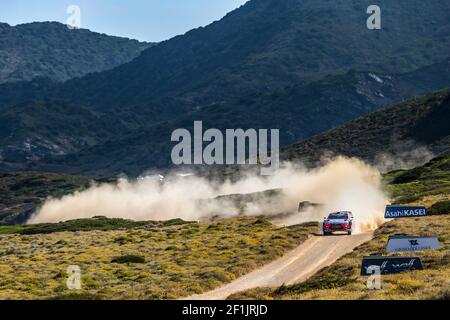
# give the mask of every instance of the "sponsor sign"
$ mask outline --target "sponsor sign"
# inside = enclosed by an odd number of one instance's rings
[[[404,236],[390,236],[388,242],[386,251],[391,253],[394,252],[408,252],[428,250],[437,250],[441,248],[437,237],[426,237]]]
[[[419,257],[394,257],[372,256],[363,258],[361,269],[361,275],[364,276],[368,275],[372,275],[374,266],[379,268],[381,274],[395,274],[407,271],[417,270],[421,270],[423,269],[421,261]]]
[[[385,218],[398,218],[417,217],[426,216],[427,214],[427,210],[425,207],[421,206],[387,206],[386,209],[385,214]]]

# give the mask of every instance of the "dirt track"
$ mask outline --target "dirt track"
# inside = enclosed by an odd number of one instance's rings
[[[260,287],[277,287],[283,284],[292,284],[304,281],[322,268],[331,264],[345,254],[351,251],[357,246],[371,239],[373,233],[365,233],[361,234],[349,236],[343,235],[325,236],[313,236],[295,249],[279,259],[232,282],[214,290],[206,293],[185,298],[185,300],[222,300],[227,298],[231,294],[250,289]]]

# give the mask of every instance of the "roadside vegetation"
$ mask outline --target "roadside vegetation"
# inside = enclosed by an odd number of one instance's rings
[[[79,219],[55,223],[47,223],[31,225],[0,226],[0,234],[46,234],[60,232],[92,231],[97,230],[104,230],[131,229],[144,226],[148,228],[155,227],[161,227],[185,224],[191,223],[180,219],[176,219],[159,222],[153,221],[136,221],[118,218],[108,218],[101,216],[88,219]]]
[[[74,231],[73,226],[80,225],[79,221],[66,223],[67,231],[61,232],[62,228],[58,227],[50,233],[43,227],[44,232],[37,234],[24,234],[22,231],[40,227],[18,228],[14,233],[0,235],[0,299],[168,299],[174,299],[211,290],[279,257],[304,241],[317,229],[316,223],[281,228],[273,225],[265,220],[254,218],[225,219],[211,223],[188,223],[180,221],[146,223],[145,225],[132,227],[126,223],[118,230],[114,224],[111,229],[94,227],[90,230]],[[82,291],[67,290],[66,283],[68,276],[66,272],[69,265],[78,265],[81,269]]]
[[[422,166],[409,170],[399,170],[386,174],[384,178],[393,203],[400,204],[418,204],[430,207],[438,202],[442,202],[439,207],[445,206],[447,202],[447,209],[450,198],[450,156],[443,156],[434,159]]]
[[[274,288],[260,288],[243,292],[230,296],[229,299],[280,299],[284,300],[349,299],[385,299],[389,300],[416,299],[450,299],[450,286],[448,280],[450,276],[450,235],[449,231],[450,221],[450,215],[446,215],[399,219],[393,220],[385,224],[376,231],[372,240],[358,247],[352,252],[342,257],[332,265],[323,269],[308,280],[299,284]],[[371,254],[376,253],[387,255],[385,251],[389,235],[393,235],[398,233],[403,233],[415,235],[437,235],[442,248],[436,251],[425,251],[409,253],[394,254],[401,256],[419,256],[425,270],[409,272],[395,275],[382,275],[382,290],[369,290],[366,285],[368,277],[359,276],[362,258]]]

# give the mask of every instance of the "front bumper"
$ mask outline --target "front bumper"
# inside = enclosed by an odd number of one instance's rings
[[[349,232],[347,231],[352,231],[352,227],[351,225],[343,224],[332,224],[328,226],[323,225],[323,231],[325,232],[342,231]]]

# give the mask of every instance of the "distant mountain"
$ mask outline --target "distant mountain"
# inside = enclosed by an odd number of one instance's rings
[[[174,113],[187,112],[219,104],[228,104],[238,97],[254,96],[283,89],[287,86],[302,85],[319,80],[325,76],[345,73],[350,69],[392,74],[408,72],[447,59],[450,46],[450,3],[446,0],[431,0],[426,2],[418,0],[381,0],[376,3],[383,9],[381,30],[367,30],[366,23],[368,6],[374,4],[369,0],[327,1],[323,0],[251,0],[219,21],[166,41],[146,50],[135,60],[112,70],[73,80],[49,92],[39,92],[39,98],[59,98],[73,100],[77,103],[99,110],[110,110],[114,108],[133,107],[138,113],[151,111],[153,115],[170,119]]]
[[[376,73],[404,73],[448,59],[450,44],[450,3],[446,0],[431,0],[426,2],[419,0],[376,1],[383,11],[382,29],[378,31],[366,29],[367,7],[374,2],[369,0],[329,1],[325,0],[253,0],[221,19],[204,28],[199,28],[149,49],[132,62],[112,70],[69,82],[57,94],[100,110],[133,106],[139,110],[152,108],[156,114],[169,114],[169,119],[177,112],[185,112],[220,104],[228,104],[235,99],[264,94],[283,89],[287,86],[301,85],[320,80],[325,76],[345,73],[349,70],[369,70]]]
[[[141,51],[152,45],[124,38],[115,37],[97,33],[84,29],[76,29],[70,30],[66,25],[55,22],[36,22],[12,26],[5,23],[0,23],[0,83],[24,81],[28,81],[38,77],[47,78],[57,81],[64,81],[90,73],[108,70],[130,61],[139,55]]]
[[[123,132],[131,129],[119,121],[116,116],[105,114],[100,115],[89,110],[60,101],[39,101],[31,103],[23,103],[0,113],[0,162],[25,162],[34,161],[50,155],[65,155],[95,145]]]
[[[351,71],[343,75],[326,77],[322,80],[303,86],[294,86],[281,91],[261,96],[249,97],[237,100],[235,105],[219,105],[182,115],[170,121],[163,121],[154,125],[142,126],[127,132],[126,129],[132,126],[133,121],[124,125],[126,117],[122,115],[119,120],[106,113],[110,117],[102,122],[115,130],[102,130],[109,133],[109,139],[104,141],[97,139],[97,143],[85,148],[80,148],[78,152],[67,152],[67,156],[44,159],[39,163],[30,165],[32,169],[99,175],[112,175],[124,172],[128,174],[137,175],[148,169],[163,169],[171,166],[170,156],[173,145],[170,141],[171,132],[177,128],[186,128],[192,131],[193,121],[201,119],[205,128],[218,128],[224,130],[228,128],[280,128],[281,145],[287,145],[310,137],[372,112],[390,104],[424,94],[430,91],[450,86],[450,60],[401,75],[376,74],[372,72],[359,72]],[[60,131],[70,133],[70,121]],[[87,125],[95,132],[104,126]],[[50,134],[47,139],[59,145],[54,136]],[[23,139],[17,139],[19,148],[23,150]],[[30,140],[31,145],[39,145],[38,141]],[[84,136],[79,131],[73,138]],[[59,155],[50,151],[47,155]],[[30,135],[35,129],[28,129]],[[85,123],[93,122],[88,118]],[[0,124],[3,119],[0,112]]]
[[[291,145],[283,149],[281,155],[282,159],[312,163],[319,160],[324,155],[329,154],[353,156],[373,162],[379,155],[386,154],[399,157],[399,160],[407,161],[407,155],[412,156],[415,148],[424,147],[436,156],[450,154],[450,127],[447,122],[450,117],[450,88],[421,97],[413,99],[376,112],[365,117],[356,119],[344,125],[321,134],[302,142]]]

